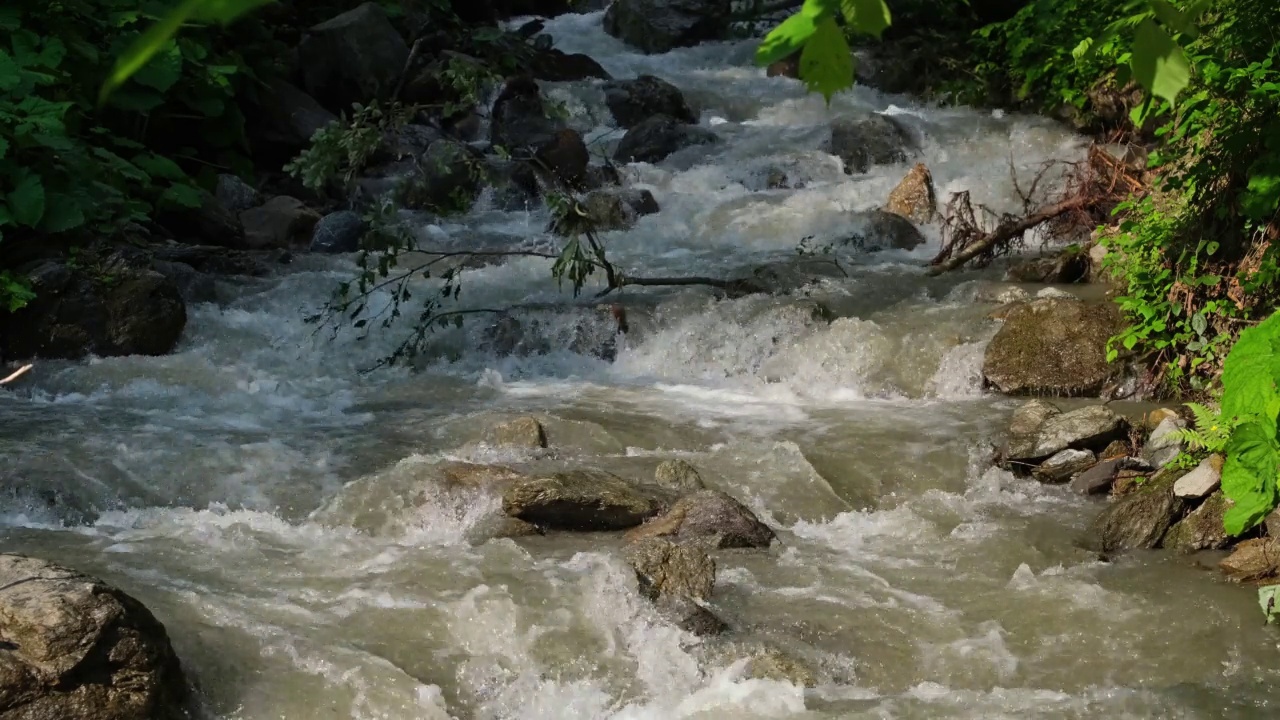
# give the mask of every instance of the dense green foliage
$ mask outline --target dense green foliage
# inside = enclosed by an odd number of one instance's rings
[[[1280,474],[1280,438],[1276,419],[1280,414],[1280,312],[1258,325],[1243,332],[1227,357],[1222,374],[1222,413],[1233,421],[1234,427],[1226,448],[1227,453],[1222,475],[1222,491],[1235,503],[1225,516],[1226,530],[1235,536],[1257,525],[1276,507],[1280,497],[1278,478]]]

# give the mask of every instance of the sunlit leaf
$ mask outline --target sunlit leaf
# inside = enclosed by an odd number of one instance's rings
[[[1275,506],[1277,469],[1280,464],[1276,443],[1274,422],[1254,420],[1236,427],[1227,446],[1227,456],[1222,473],[1222,491],[1234,504],[1224,517],[1224,526],[1229,535],[1236,536],[1255,526],[1265,518]]]
[[[831,17],[826,17],[818,22],[815,32],[806,44],[801,54],[799,74],[809,90],[821,93],[828,104],[835,93],[852,86],[854,68],[852,54],[842,31]]]
[[[890,26],[892,19],[890,11],[884,0],[841,0],[841,6],[845,19],[852,28],[858,32],[878,37]]]
[[[803,47],[808,39],[814,34],[816,27],[814,19],[801,13],[796,13],[773,29],[761,42],[756,51],[755,61],[757,65],[767,66],[792,55]]]
[[[1144,88],[1157,97],[1164,99],[1173,104],[1177,96],[1190,82],[1190,65],[1181,47],[1161,28],[1148,18],[1138,26],[1133,43],[1131,66],[1134,79]]]

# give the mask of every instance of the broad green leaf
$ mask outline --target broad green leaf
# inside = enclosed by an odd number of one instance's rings
[[[175,163],[169,159],[154,153],[142,153],[132,159],[133,164],[154,178],[176,181],[186,180],[188,175]]]
[[[1272,340],[1280,337],[1280,313],[1276,313],[1258,325],[1243,331],[1224,362],[1221,379],[1224,388],[1221,404],[1223,414],[1228,417],[1248,418],[1257,416],[1269,419],[1273,422],[1280,411],[1280,393],[1277,389],[1277,380],[1280,376],[1280,357],[1273,348]]]
[[[1242,424],[1234,430],[1226,448],[1226,459],[1222,473],[1222,491],[1235,503],[1224,517],[1225,530],[1231,535],[1236,536],[1257,525],[1275,508],[1277,474],[1280,470],[1280,456],[1277,452],[1275,421],[1252,420]]]
[[[1169,35],[1152,20],[1146,19],[1138,26],[1134,40],[1130,65],[1135,80],[1153,95],[1174,104],[1177,96],[1189,83],[1191,69],[1186,56],[1182,49]]]
[[[61,193],[49,193],[48,198],[48,203],[45,215],[40,224],[39,230],[50,234],[65,232],[82,226],[86,220],[82,205],[77,198]]]
[[[1154,15],[1164,24],[1176,32],[1184,34],[1194,40],[1198,35],[1198,29],[1192,19],[1175,7],[1167,0],[1149,0]]]
[[[19,86],[22,81],[21,68],[5,50],[0,49],[0,92],[7,92]]]
[[[100,90],[98,103],[103,104],[114,91],[120,87],[131,77],[138,72],[158,53],[163,50],[182,25],[194,14],[205,0],[185,0],[181,4],[141,35],[120,57]]]
[[[133,81],[162,93],[166,92],[178,82],[182,74],[183,58],[176,44],[168,40],[165,45],[156,51],[154,57],[134,74]]]
[[[204,199],[204,194],[195,186],[184,183],[174,183],[161,194],[161,202],[168,205],[194,209],[202,206]]]
[[[761,42],[756,51],[755,61],[758,66],[767,66],[792,55],[803,48],[807,40],[814,34],[816,27],[814,19],[801,13],[796,13],[773,29]]]
[[[17,175],[17,181],[12,191],[8,194],[7,203],[15,223],[29,227],[36,227],[45,213],[45,190],[40,176],[22,168]]]
[[[884,0],[841,0],[841,8],[848,24],[855,30],[861,33],[880,37],[884,30],[890,26],[892,19],[890,11]]]
[[[843,33],[830,16],[820,20],[815,31],[801,53],[799,73],[809,90],[821,93],[828,105],[836,92],[852,86],[854,69],[852,54]]]

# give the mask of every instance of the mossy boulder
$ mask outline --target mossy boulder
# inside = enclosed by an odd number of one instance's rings
[[[1071,298],[1043,298],[1013,307],[1004,317],[1004,324],[988,346],[984,360],[983,373],[986,382],[1001,392],[1012,395],[1046,395],[1071,397],[1096,396],[1108,382],[1118,376],[1120,367],[1107,361],[1107,341],[1124,327],[1118,307],[1109,302],[1086,302]]]
[[[1159,473],[1140,485],[1137,489],[1113,501],[1090,526],[1085,542],[1089,548],[1108,554],[1140,549],[1150,549],[1160,547],[1167,533],[1182,516],[1187,504],[1174,494],[1173,486],[1183,471],[1168,469]]]

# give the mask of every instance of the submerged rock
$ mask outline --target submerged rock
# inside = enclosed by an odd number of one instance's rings
[[[579,53],[566,53],[553,47],[542,51],[533,57],[530,70],[536,79],[554,82],[575,82],[593,78],[609,80],[611,76],[597,61],[587,55]]]
[[[937,215],[937,201],[932,176],[927,166],[922,163],[917,163],[889,195],[884,210],[907,219],[914,223],[925,224],[932,222]]]
[[[615,149],[614,160],[620,162],[638,162],[657,163],[674,153],[687,147],[718,142],[718,137],[710,131],[695,125],[685,123],[666,115],[654,115],[642,121],[627,131]]]
[[[724,631],[728,626],[703,605],[713,593],[716,569],[715,561],[702,549],[654,538],[650,538],[629,547],[626,552],[627,560],[635,570],[641,594],[656,604],[661,613],[683,629],[699,636],[713,635]]]
[[[731,0],[614,0],[604,15],[604,28],[607,33],[649,54],[664,53],[674,48],[692,46],[704,41],[722,39],[730,28]]]
[[[927,242],[920,230],[909,220],[897,214],[880,210],[871,210],[854,213],[852,217],[858,228],[841,243],[869,251],[877,251],[885,248],[904,250],[912,250]]]
[[[1119,368],[1107,362],[1107,341],[1124,327],[1118,308],[1112,303],[1087,303],[1079,300],[1050,298],[1037,300],[1015,307],[1006,315],[1003,326],[989,344],[984,358],[983,373],[986,382],[1005,394],[1039,394],[1074,397],[1096,394],[1118,374]]]
[[[175,720],[188,717],[184,710],[187,688],[180,664],[162,624],[144,606],[121,591],[84,574],[40,560],[16,555],[0,555],[0,716],[20,720]]]
[[[661,209],[650,191],[643,189],[606,188],[590,192],[583,200],[582,204],[594,228],[599,231],[625,230],[633,227],[640,217],[656,213]]]
[[[578,470],[541,477],[524,478],[513,483],[503,495],[503,510],[510,516],[553,529],[586,531],[619,530],[633,527],[661,511],[662,504],[654,493],[647,492],[613,474],[596,470]]]
[[[1224,516],[1233,504],[1222,492],[1218,491],[1209,496],[1201,505],[1173,526],[1168,532],[1162,542],[1164,547],[1188,553],[1204,550],[1213,550],[1224,549],[1230,545],[1232,539],[1225,533]]]
[[[700,474],[694,466],[686,461],[679,459],[662,461],[655,470],[655,482],[658,486],[680,492],[693,492],[703,489],[705,486]]]
[[[538,449],[548,447],[548,442],[544,427],[535,417],[521,417],[489,427],[485,433],[485,441],[494,446],[509,447],[527,449]]]
[[[818,686],[814,672],[802,662],[793,657],[774,648],[769,648],[753,654],[746,669],[748,676],[755,679],[766,679],[787,682],[800,687],[810,688]]]
[[[892,164],[906,161],[909,139],[903,128],[895,121],[883,115],[874,114],[861,119],[844,117],[835,120],[831,126],[830,152],[843,161],[846,174],[865,173],[874,165]]]
[[[1091,524],[1087,540],[1090,545],[1108,554],[1138,549],[1158,548],[1166,533],[1180,517],[1186,504],[1174,495],[1173,488],[1178,473],[1166,471],[1148,480],[1132,492],[1116,500]]]
[[[626,539],[632,542],[654,537],[673,537],[683,541],[695,541],[714,548],[768,548],[775,536],[774,532],[757,518],[752,511],[727,494],[716,490],[700,490],[681,498],[664,514],[629,532]]]
[[[642,75],[634,79],[607,82],[603,87],[607,105],[619,127],[630,128],[655,115],[666,115],[682,123],[697,124],[698,117],[689,106],[680,90],[670,83],[651,75]]]

